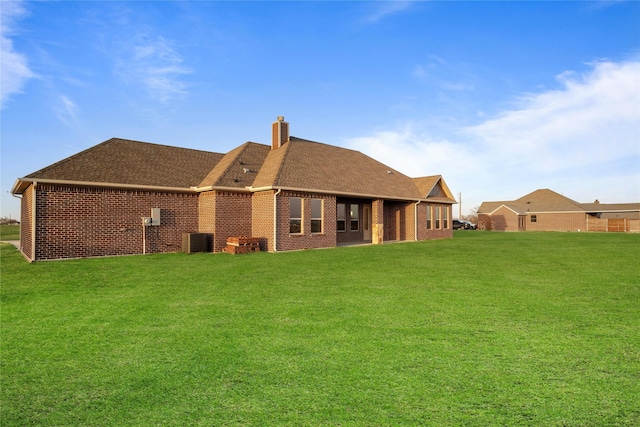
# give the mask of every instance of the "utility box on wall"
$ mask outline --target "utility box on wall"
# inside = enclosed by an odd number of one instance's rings
[[[161,209],[159,208],[152,208],[151,211],[151,225],[154,226],[159,226],[161,223]]]

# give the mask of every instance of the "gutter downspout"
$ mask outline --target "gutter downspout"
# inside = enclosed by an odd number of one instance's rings
[[[36,246],[36,235],[37,205],[38,202],[37,197],[37,188],[38,184],[35,180],[33,183],[33,194],[32,205],[33,203],[32,212],[31,235],[31,262],[35,262]]]
[[[415,222],[414,229],[415,241],[418,241],[418,206],[421,202],[420,200],[416,202],[414,206],[414,218]]]
[[[23,196],[12,193],[10,193],[12,196],[20,200],[20,222],[22,222],[22,197]],[[20,234],[19,246],[19,250],[22,254],[22,231]]]
[[[142,252],[143,255],[146,255],[146,230],[144,222],[144,220],[142,220],[142,241],[143,245]]]
[[[273,251],[277,253],[277,195],[281,193],[282,189],[280,187],[274,194],[274,210],[273,208],[274,216],[274,220],[273,227],[274,225],[273,236]]]

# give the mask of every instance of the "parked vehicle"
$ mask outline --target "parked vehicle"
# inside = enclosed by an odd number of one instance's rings
[[[462,229],[467,230],[473,230],[478,229],[476,225],[468,221],[464,220],[460,220],[454,219],[452,222],[453,229],[456,230]]]
[[[460,222],[463,222],[464,224],[464,229],[475,230],[477,229],[477,225],[474,224],[469,221],[464,220]]]
[[[453,230],[465,229],[465,225],[462,221],[454,219],[452,222]]]

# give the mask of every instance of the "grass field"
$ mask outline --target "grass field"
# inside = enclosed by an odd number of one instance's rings
[[[20,238],[19,234],[20,234],[20,225],[0,225],[0,240],[4,241],[11,240],[19,240]]]
[[[1,392],[0,420],[2,425],[79,426],[412,426],[421,425],[640,426],[640,235],[580,233],[500,233],[460,231],[447,240],[283,253],[259,253],[235,256],[224,254],[172,254],[77,260],[28,264],[11,245],[1,245]]]

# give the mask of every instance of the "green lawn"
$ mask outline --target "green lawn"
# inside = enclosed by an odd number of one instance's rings
[[[466,425],[579,426],[640,426],[640,235],[581,233],[501,233],[460,231],[450,240],[280,253],[229,254],[176,254],[28,263],[10,245],[2,245],[1,284],[0,421],[1,425],[80,426],[455,426]]]
[[[13,240],[20,240],[20,225],[0,225],[0,240],[4,241]]]

